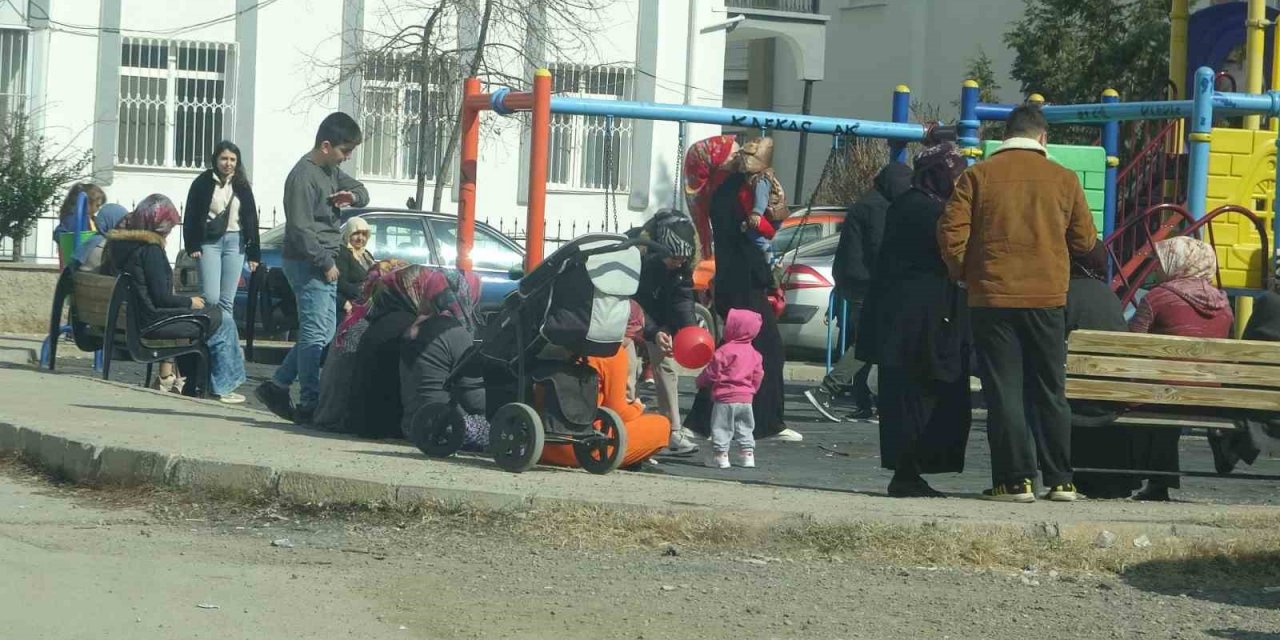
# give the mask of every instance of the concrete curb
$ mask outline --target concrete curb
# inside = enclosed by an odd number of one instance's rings
[[[81,485],[158,486],[217,493],[281,499],[296,504],[362,505],[373,504],[411,506],[433,503],[459,502],[500,509],[536,504],[547,506],[557,505],[596,506],[633,510],[634,505],[595,500],[553,499],[478,490],[462,490],[412,485],[402,485],[291,470],[277,470],[267,466],[233,463],[109,445],[99,445],[0,421],[0,454],[16,454],[29,463]]]
[[[36,364],[38,357],[38,352],[34,349],[23,347],[0,346],[0,363],[21,366],[30,366]]]

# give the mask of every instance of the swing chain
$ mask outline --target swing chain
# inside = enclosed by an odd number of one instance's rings
[[[810,194],[805,207],[804,213],[798,226],[799,239],[803,239],[803,230],[809,219],[819,191],[827,180],[835,164],[840,160],[842,143],[844,137],[843,133],[832,136],[832,147],[819,178]],[[798,246],[794,246],[787,249],[791,254],[791,260],[788,269],[794,265],[798,256]]]
[[[607,231],[612,211],[613,228],[615,233],[618,231],[619,225],[616,198],[616,180],[614,174],[614,151],[613,147],[614,123],[612,115],[605,115],[604,146],[604,157],[605,204],[605,218],[603,224],[602,231]]]
[[[681,192],[684,181],[683,170],[683,164],[686,142],[686,123],[682,120],[678,124],[677,146],[675,168],[675,178],[674,182],[672,208],[683,213],[684,209],[683,203],[684,199]]]

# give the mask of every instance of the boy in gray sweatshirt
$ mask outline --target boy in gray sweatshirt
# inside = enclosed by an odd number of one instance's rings
[[[298,338],[272,379],[261,384],[254,393],[275,415],[300,424],[309,424],[318,401],[321,353],[334,336],[336,328],[336,282],[339,276],[335,259],[341,244],[340,208],[368,205],[368,192],[360,182],[341,171],[339,167],[362,141],[362,133],[357,123],[347,114],[335,111],[323,120],[316,135],[314,147],[297,162],[285,181],[284,198],[286,225],[283,255],[283,271],[296,298],[299,329]],[[290,398],[290,388],[296,379],[300,386],[300,402],[295,409]]]

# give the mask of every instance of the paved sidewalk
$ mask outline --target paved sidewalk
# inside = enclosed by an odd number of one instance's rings
[[[600,503],[639,508],[711,510],[766,520],[800,516],[833,521],[871,520],[1033,524],[1049,521],[1065,524],[1120,522],[1144,526],[1178,523],[1180,528],[1230,513],[1276,513],[1275,508],[1186,503],[1154,505],[1124,502],[1037,503],[1033,505],[995,504],[962,497],[943,500],[896,500],[865,492],[802,489],[624,471],[597,477],[581,471],[541,467],[521,475],[504,473],[483,457],[459,457],[447,460],[429,460],[412,447],[401,443],[368,441],[315,432],[282,423],[270,414],[79,377],[8,367],[0,371],[0,451],[18,450],[77,481],[148,483],[254,492],[308,502],[412,502],[427,499],[458,499],[497,506],[536,502]]]

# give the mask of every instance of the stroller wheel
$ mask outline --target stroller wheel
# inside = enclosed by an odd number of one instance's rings
[[[573,447],[577,461],[582,468],[594,474],[606,474],[615,470],[620,466],[624,457],[627,444],[627,433],[623,421],[615,411],[602,407],[597,410],[597,417],[601,424],[597,431],[598,435],[575,441]]]
[[[519,403],[511,403],[503,406],[497,411],[491,421],[490,448],[498,465],[505,470],[515,473],[520,473],[533,468],[541,457],[545,442],[545,436],[541,419],[532,407]]]
[[[413,418],[410,435],[414,444],[425,454],[431,457],[447,457],[456,453],[463,445],[465,434],[465,424],[463,415],[454,407],[438,404],[430,404],[420,408]],[[442,411],[447,413],[442,416]]]

